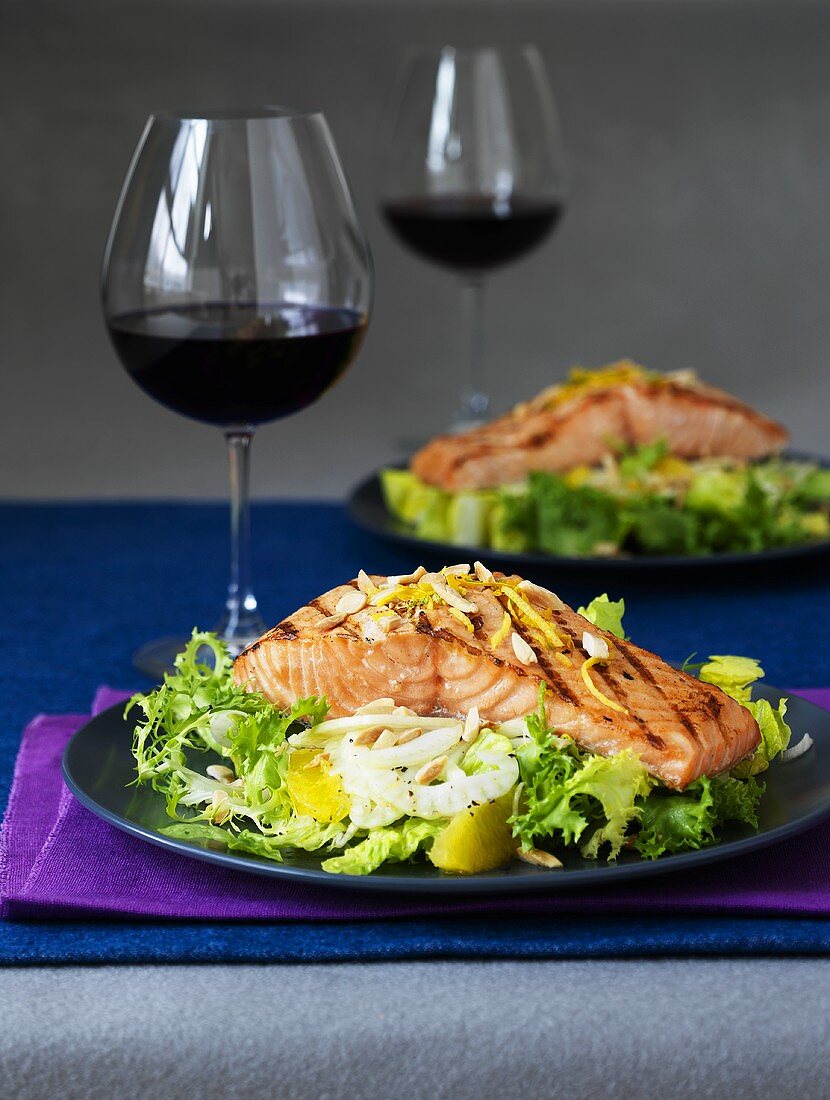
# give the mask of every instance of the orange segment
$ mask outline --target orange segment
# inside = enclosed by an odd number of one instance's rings
[[[349,802],[343,790],[339,777],[331,773],[327,764],[317,749],[295,749],[290,752],[285,782],[293,807],[298,815],[307,815],[322,823],[334,823],[346,817],[349,811]]]
[[[512,810],[513,796],[511,792],[494,802],[481,804],[456,815],[436,839],[429,853],[429,858],[434,865],[445,871],[470,874],[492,870],[502,866],[512,859],[518,845],[507,822]]]

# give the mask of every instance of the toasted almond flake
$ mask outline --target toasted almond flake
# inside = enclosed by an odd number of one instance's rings
[[[428,574],[424,579],[424,583],[428,583],[436,594],[449,605],[467,614],[477,612],[477,605],[467,600],[452,588],[437,574]]]
[[[391,714],[395,708],[395,700],[389,697],[383,697],[369,702],[356,709],[354,715],[371,714]]]
[[[447,756],[443,755],[436,758],[423,766],[415,776],[415,780],[418,784],[427,785],[440,775],[447,763]]]
[[[519,661],[526,664],[537,663],[538,659],[536,654],[531,646],[518,633],[514,631],[511,636],[511,642],[514,653]]]
[[[392,747],[398,743],[398,734],[394,731],[385,728],[382,733],[372,746],[372,749],[382,749]]]
[[[405,706],[396,706],[391,713],[395,716],[412,717],[417,717],[416,712]]]
[[[405,744],[420,737],[424,731],[419,727],[413,727],[403,731],[403,732],[398,735],[396,743],[398,745]]]
[[[339,614],[348,616],[361,610],[367,605],[367,595],[363,592],[355,589],[351,589],[342,595],[336,604],[335,611]]]
[[[463,563],[450,566],[445,566],[440,572],[447,576],[467,576],[470,572],[470,567],[468,563]]]
[[[224,765],[211,765],[206,768],[206,775],[222,783],[230,783],[236,778],[234,772],[229,768]]]
[[[483,583],[495,583],[495,578],[491,570],[484,565],[480,561],[476,561],[473,567],[476,577]]]
[[[559,859],[550,853],[536,848],[527,850],[517,849],[516,855],[518,859],[529,864],[542,867],[549,869],[563,869],[563,864]]]
[[[604,639],[584,630],[582,640],[582,647],[590,657],[602,660],[607,660],[609,656],[609,648],[607,643]]]
[[[414,571],[408,574],[389,576],[387,580],[387,584],[393,587],[403,585],[405,586],[415,584],[428,573],[424,566],[418,566]]]
[[[375,743],[384,731],[385,727],[381,726],[377,726],[368,728],[359,732],[354,738],[353,745],[371,745]]]
[[[378,589],[367,573],[362,569],[358,572],[357,579],[357,583],[359,590],[369,597],[375,594]]]
[[[327,752],[324,751],[317,754],[304,766],[304,770],[308,770],[316,768],[320,768],[324,765],[330,764],[331,758]]]
[[[228,804],[228,795],[226,791],[222,790],[216,790],[213,794],[211,801],[212,812],[211,816],[213,821],[219,824],[223,823],[229,816],[230,810]]]
[[[481,721],[479,711],[477,706],[473,706],[466,716],[462,738],[463,741],[470,743],[474,742],[478,737],[481,726]]]
[[[319,620],[314,624],[316,628],[325,631],[330,630],[342,624],[346,617],[344,613],[335,613]]]
[[[562,600],[553,592],[528,580],[522,580],[517,586],[518,590],[526,595],[531,595],[536,597],[542,601],[546,606],[560,610],[565,606]]]

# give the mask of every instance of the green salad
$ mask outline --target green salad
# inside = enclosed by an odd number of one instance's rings
[[[373,700],[348,717],[328,718],[325,698],[300,699],[287,711],[234,683],[230,655],[215,635],[196,631],[159,688],[131,699],[126,710],[137,718],[133,742],[137,784],[148,784],[165,799],[171,824],[162,831],[167,835],[279,860],[292,851],[320,852],[325,872],[367,875],[385,863],[424,859],[446,872],[475,873],[500,867],[516,857],[554,868],[569,850],[591,859],[614,860],[627,848],[648,859],[716,843],[724,825],[757,827],[757,805],[765,787],[757,777],[787,746],[786,701],[752,700],[752,686],[764,673],[755,660],[716,655],[694,669],[700,678],[723,689],[756,716],[763,738],[754,755],[725,776],[700,779],[679,793],[652,777],[631,750],[609,757],[593,755],[546,723],[543,688],[535,714],[489,726],[473,711],[463,720],[420,716],[388,699]],[[600,597],[581,611],[589,621],[622,637],[622,602]]]
[[[727,552],[752,552],[830,538],[830,470],[811,463],[776,458],[750,464],[724,458],[687,461],[669,454],[664,441],[619,453],[600,467],[577,466],[563,475],[533,472],[524,483],[494,489],[450,492],[423,483],[409,471],[391,468],[382,471],[381,482],[387,510],[416,535],[427,540],[513,552],[540,552],[558,556],[673,555],[704,555]]]

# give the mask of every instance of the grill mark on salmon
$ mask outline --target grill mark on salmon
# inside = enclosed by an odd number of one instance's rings
[[[546,686],[544,707],[549,725],[591,752],[609,756],[629,748],[639,755],[647,771],[680,790],[700,776],[723,773],[754,751],[761,737],[750,713],[710,684],[702,684],[648,652],[595,628],[551,594],[551,608],[531,600],[537,611],[551,612],[551,620],[574,658],[573,667],[558,666],[553,651],[535,643],[537,639],[512,618],[512,629],[531,645],[539,660],[525,665],[516,658],[509,635],[494,648],[489,642],[503,622],[504,604],[491,588],[469,588],[467,597],[476,604],[472,633],[441,604],[397,621],[395,630],[370,642],[356,628],[367,620],[364,610],[327,629],[318,627],[322,607],[329,615],[342,595],[354,585],[341,585],[299,609],[246,650],[235,662],[235,678],[283,707],[302,696],[326,695],[333,717],[349,714],[371,699],[387,696],[421,714],[464,716],[476,705],[483,721],[493,724],[535,712],[541,684]],[[592,668],[595,686],[626,710],[614,712],[587,689],[581,678],[582,633],[586,629],[609,644],[610,659]],[[497,580],[517,584],[521,578],[497,576]],[[371,578],[378,587],[387,581],[383,576]]]
[[[623,642],[618,648],[623,655],[637,672],[640,677],[652,685],[655,690],[659,693],[681,723],[695,740],[699,739],[697,729],[687,716],[666,693],[658,683],[647,663],[642,660],[631,651],[635,648],[628,643]]]

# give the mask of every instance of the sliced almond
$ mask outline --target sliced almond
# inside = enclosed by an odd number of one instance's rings
[[[411,585],[416,583],[428,573],[424,566],[418,566],[414,571],[408,574],[388,576],[387,582],[390,587],[395,587],[401,585]]]
[[[358,572],[357,579],[358,589],[368,597],[375,593],[376,587],[367,573],[362,569]]]
[[[371,747],[374,749],[381,749],[393,747],[398,743],[398,734],[394,731],[385,728],[384,730]]]
[[[244,789],[245,785],[245,780],[242,778],[238,778],[233,782],[228,785],[232,788]]]
[[[442,755],[424,765],[416,775],[415,780],[418,784],[427,785],[440,775],[447,763],[447,755]]]
[[[526,595],[530,595],[535,596],[539,599],[547,606],[560,610],[565,606],[562,600],[553,592],[528,580],[522,580],[517,586],[518,590]]]
[[[347,615],[340,613],[335,613],[319,620],[314,624],[315,628],[325,631],[330,630],[342,624]]]
[[[213,821],[219,824],[223,823],[230,815],[230,810],[227,804],[229,795],[223,790],[218,790],[213,793],[211,801],[212,812],[211,816]]]
[[[484,565],[480,561],[476,561],[473,566],[476,577],[483,583],[492,583],[496,580],[491,570]]]
[[[474,706],[467,714],[462,735],[462,740],[469,743],[474,742],[478,737],[481,726],[481,722],[478,707]]]
[[[392,712],[393,716],[414,718],[417,717],[416,712],[409,708],[401,705],[394,708]]]
[[[205,769],[207,776],[216,780],[216,781],[229,784],[235,780],[235,773],[229,768],[224,765],[211,765]]]
[[[327,752],[324,751],[317,754],[304,766],[304,770],[308,770],[320,767],[325,764],[329,764],[331,759]]]
[[[582,637],[582,648],[588,653],[589,657],[605,660],[609,659],[609,647],[605,639],[597,636],[585,630]]]
[[[450,566],[446,566],[440,571],[447,576],[467,576],[470,572],[470,567],[468,563],[463,563]]]
[[[422,728],[414,727],[405,730],[399,734],[398,733],[396,744],[399,745],[405,744],[421,736],[423,732]]]
[[[355,589],[350,589],[341,596],[335,607],[336,613],[347,616],[355,613],[363,609],[367,603],[367,595],[362,591]]]
[[[475,613],[478,609],[477,605],[467,600],[452,588],[437,574],[427,574],[424,581],[430,585],[435,593],[449,605],[465,613]]]
[[[380,714],[391,714],[395,708],[395,700],[389,697],[384,697],[372,701],[360,707],[354,711],[354,715],[371,714],[377,713]]]
[[[550,853],[539,849],[532,848],[528,850],[517,849],[516,855],[518,859],[529,864],[550,869],[563,869],[563,864],[559,859]]]
[[[519,661],[525,664],[538,663],[538,658],[532,647],[518,633],[514,631],[511,636],[511,642],[514,653]]]
[[[355,745],[373,745],[379,738],[384,731],[385,727],[380,726],[371,727],[359,732],[355,737],[353,743]]]

